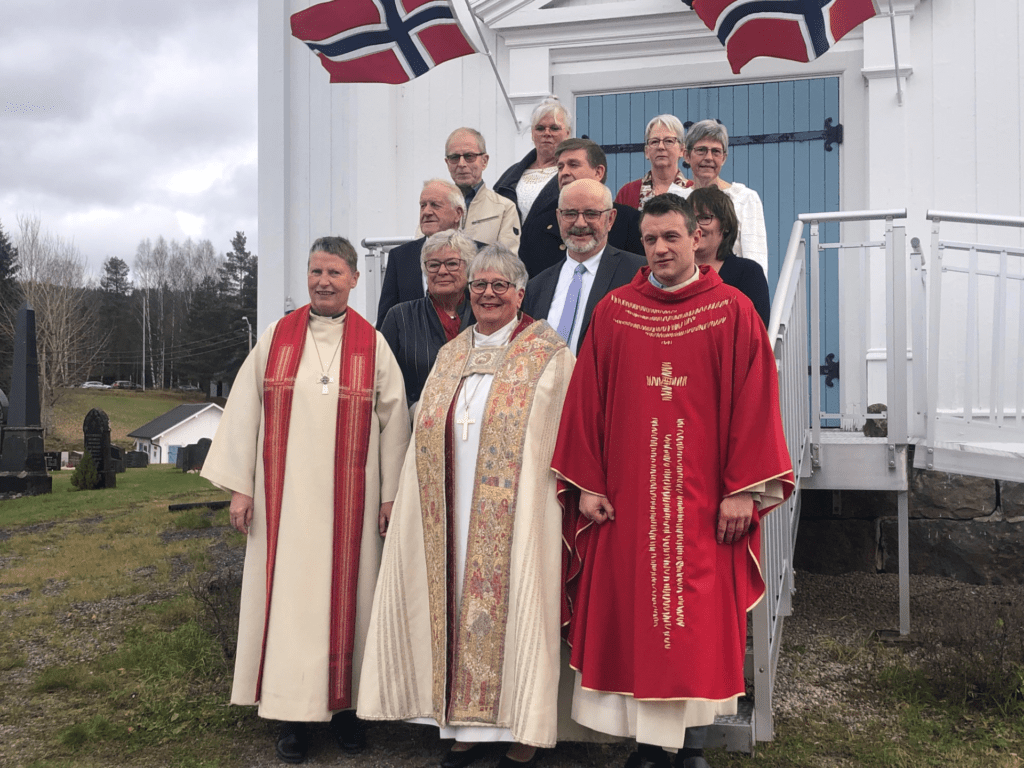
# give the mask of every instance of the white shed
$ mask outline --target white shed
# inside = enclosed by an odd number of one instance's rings
[[[171,447],[177,448],[196,443],[203,438],[213,439],[223,412],[221,406],[212,403],[182,404],[128,434],[135,439],[135,450],[144,451],[149,455],[150,463],[167,463],[171,461]]]

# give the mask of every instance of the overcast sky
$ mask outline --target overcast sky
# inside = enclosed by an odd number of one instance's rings
[[[0,222],[8,235],[17,238],[17,215],[38,215],[45,230],[72,240],[87,258],[91,274],[98,278],[103,260],[115,255],[132,265],[137,244],[142,238],[210,239],[218,253],[227,252],[236,229],[246,233],[251,251],[257,251],[257,0],[4,0],[0,14]]]

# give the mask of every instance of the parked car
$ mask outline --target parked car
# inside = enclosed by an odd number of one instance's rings
[[[113,383],[112,388],[118,389],[131,390],[137,390],[142,389],[141,385],[133,382],[129,381],[120,380]]]
[[[190,384],[186,384],[178,387],[178,390],[182,392],[202,392],[203,390],[198,386]]]
[[[105,384],[99,381],[87,381],[81,385],[81,388],[96,389],[111,389],[110,385]]]

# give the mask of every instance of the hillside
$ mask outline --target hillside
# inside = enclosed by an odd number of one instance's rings
[[[55,430],[46,437],[46,451],[83,450],[82,423],[90,409],[97,408],[105,411],[110,421],[111,443],[129,450],[134,447],[134,441],[126,435],[182,403],[205,402],[203,394],[174,392],[162,390],[142,392],[137,391],[86,389],[66,389],[55,407]]]

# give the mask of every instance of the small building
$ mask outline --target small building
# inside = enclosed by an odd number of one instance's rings
[[[214,403],[181,404],[127,435],[135,439],[135,450],[145,452],[149,455],[150,463],[166,463],[173,462],[177,449],[183,446],[196,443],[203,438],[214,438],[224,408]]]

